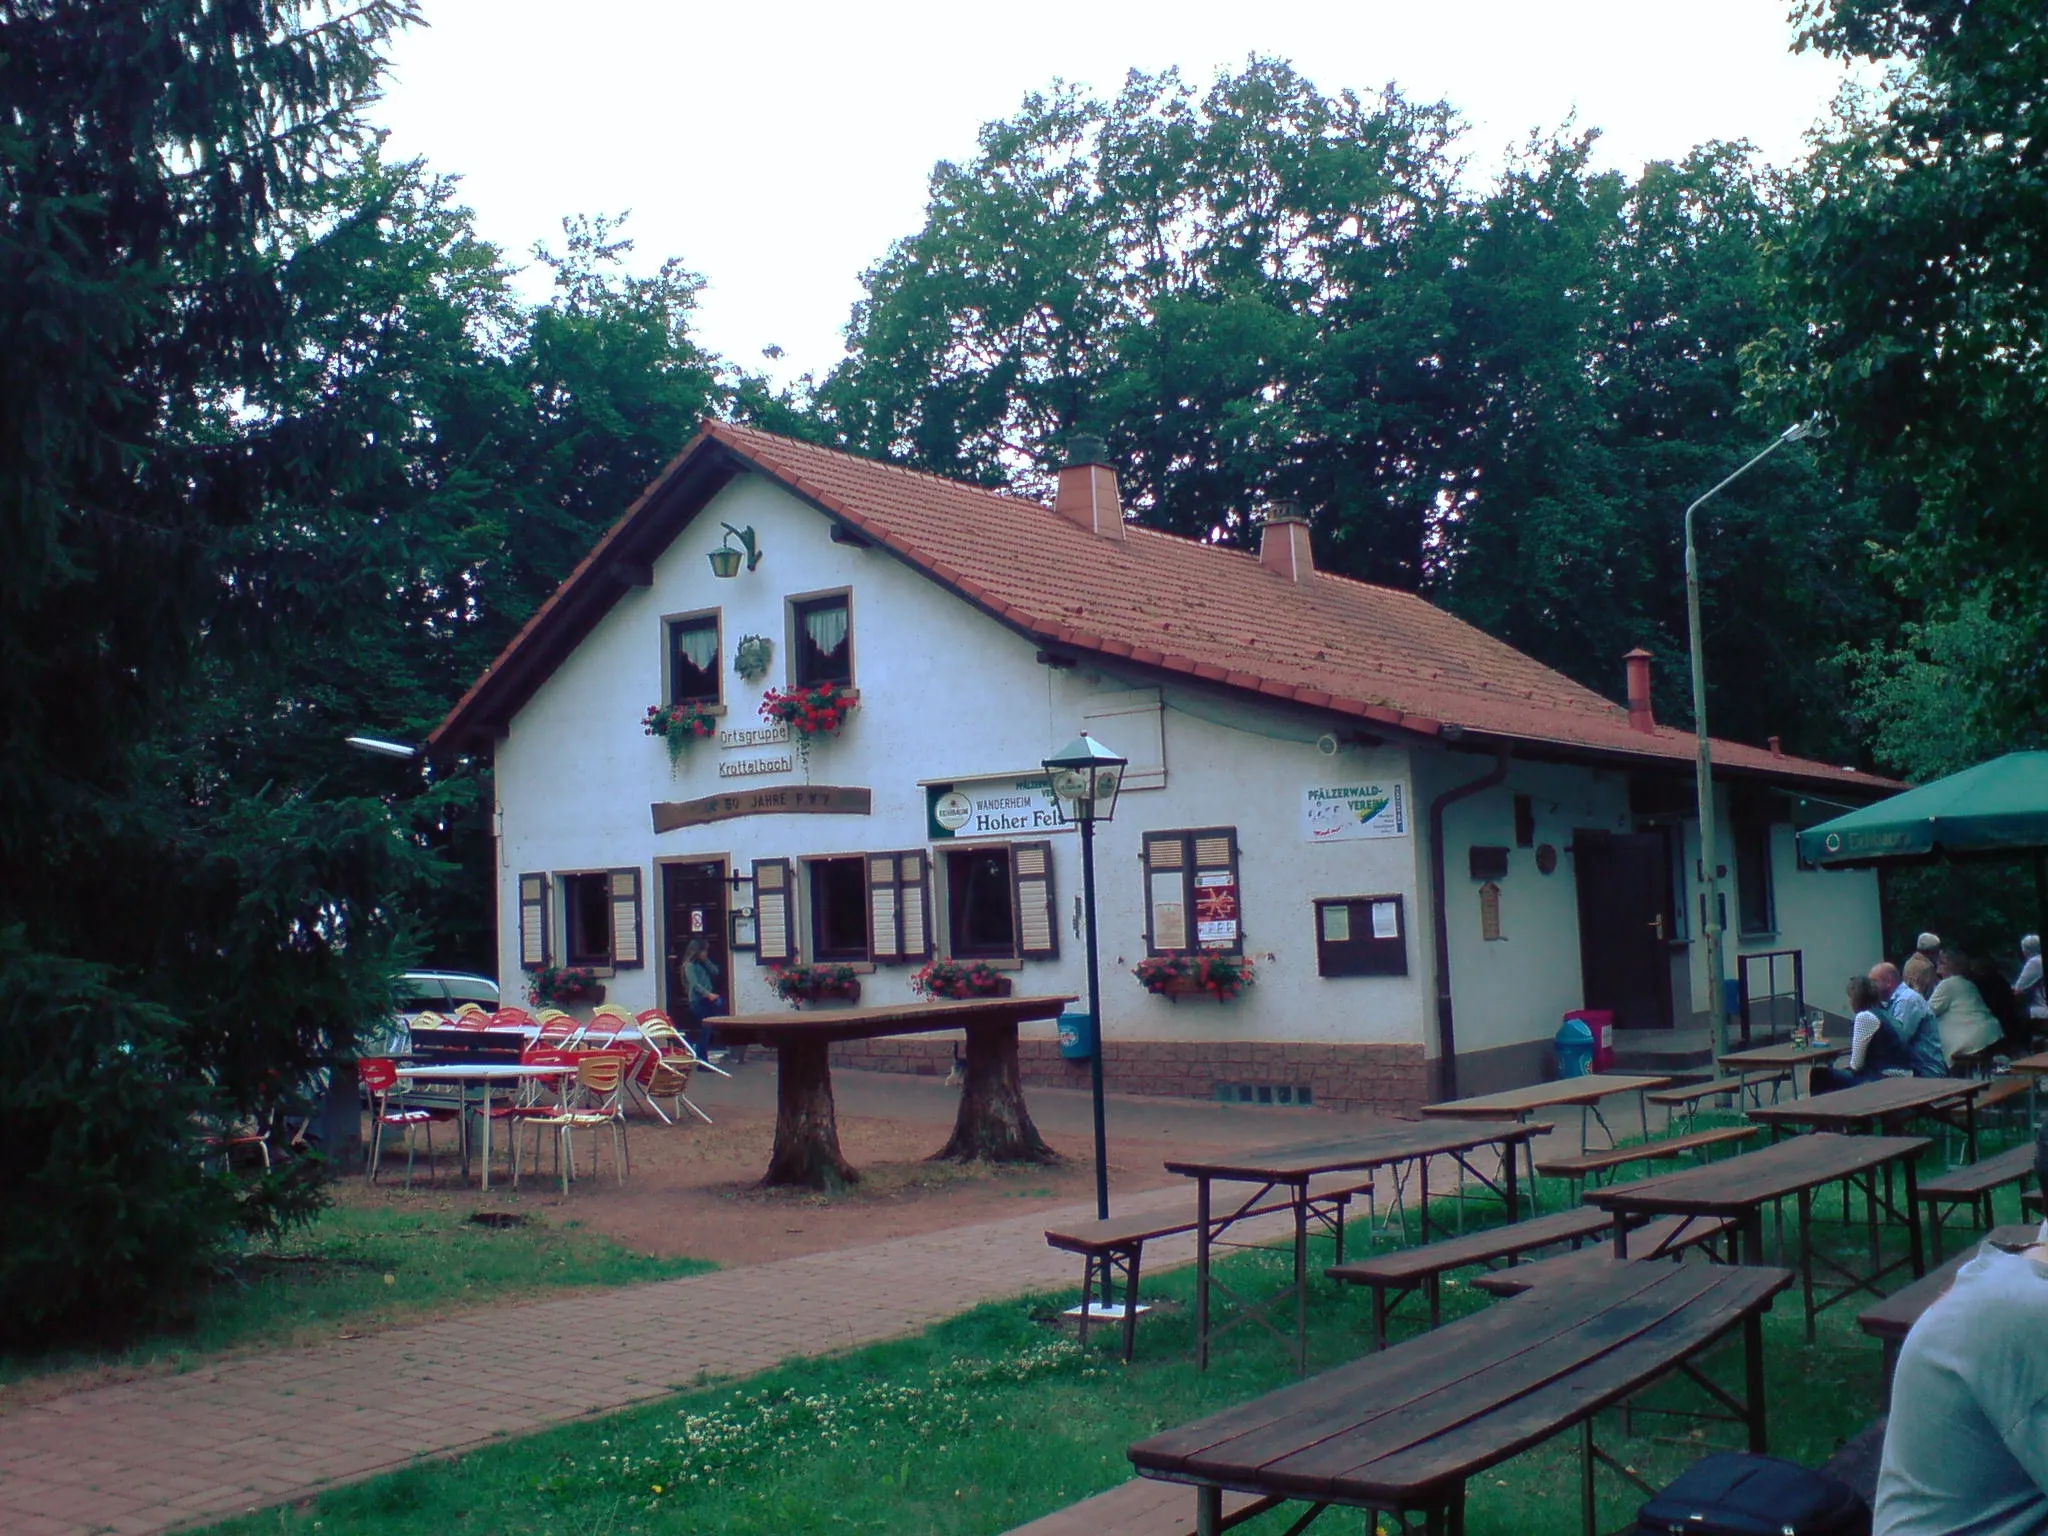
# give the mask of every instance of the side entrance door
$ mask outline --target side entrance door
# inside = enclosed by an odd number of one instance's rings
[[[1611,1010],[1617,1029],[1669,1028],[1673,1026],[1669,846],[1662,832],[1617,834],[1594,830],[1574,830],[1573,845],[1585,1008]]]
[[[700,937],[707,943],[709,959],[715,967],[720,994],[730,1002],[732,991],[728,947],[726,866],[722,859],[698,863],[670,863],[662,865],[667,1012],[680,1024],[689,1016],[688,989],[683,976],[684,955],[691,940]]]

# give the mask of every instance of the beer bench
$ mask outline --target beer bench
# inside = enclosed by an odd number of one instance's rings
[[[1123,1277],[1122,1356],[1127,1364],[1133,1356],[1142,1254],[1146,1242],[1196,1231],[1201,1221],[1193,1205],[1150,1215],[1091,1221],[1044,1232],[1049,1246],[1084,1257],[1084,1275],[1079,1335],[1085,1345],[1091,1320],[1090,1311],[1099,1281],[1102,1304],[1109,1305],[1115,1276]],[[1310,1180],[1307,1197],[1309,1215],[1333,1234],[1340,1263],[1345,1248],[1344,1218],[1350,1200],[1375,1188],[1373,1174],[1327,1175]],[[1240,1220],[1291,1211],[1291,1195],[1265,1201],[1241,1213]]]
[[[1512,1262],[1528,1252],[1562,1242],[1578,1243],[1608,1234],[1613,1218],[1601,1212],[1578,1208],[1330,1267],[1324,1271],[1329,1279],[1371,1287],[1374,1349],[1386,1349],[1386,1325],[1399,1301],[1420,1288],[1429,1308],[1429,1328],[1441,1325],[1440,1278],[1452,1269],[1504,1259]]]
[[[1867,1334],[1881,1341],[1884,1351],[1884,1399],[1889,1406],[1892,1379],[1900,1345],[1921,1314],[1948,1289],[1958,1270],[1976,1254],[1975,1246],[1954,1256],[1924,1276],[1862,1311],[1857,1318],[1858,1326]],[[2038,1230],[2033,1226],[2016,1224],[1996,1228],[1983,1239],[2007,1247],[2022,1247],[2034,1241]]]
[[[1919,1181],[1917,1198],[1928,1206],[1928,1230],[1931,1256],[1939,1260],[1942,1252],[1942,1230],[1946,1215],[1959,1205],[1968,1205],[1986,1229],[1993,1225],[1992,1196],[1998,1188],[2023,1182],[2033,1176],[2036,1147],[2030,1142],[2005,1152]]]
[[[1570,1252],[1474,1277],[1473,1288],[1497,1297],[1515,1296],[1538,1286],[1560,1282],[1580,1283],[1600,1277],[1617,1261],[1606,1246]],[[1643,1245],[1644,1252],[1672,1258],[1692,1247],[1709,1247],[1713,1240],[1725,1236],[1732,1242],[1735,1224],[1730,1220],[1666,1217],[1635,1230],[1631,1240]]]
[[[1689,1132],[1699,1104],[1706,1099],[1727,1096],[1739,1103],[1746,1095],[1752,1103],[1761,1104],[1763,1087],[1776,1088],[1789,1080],[1792,1069],[1783,1068],[1737,1074],[1645,1093],[1647,1102],[1664,1107],[1673,1114],[1681,1105],[1685,1110],[1685,1124]]]
[[[1746,1125],[1717,1128],[1620,1147],[1555,1157],[1537,1164],[1537,1172],[1544,1176],[1565,1178],[1572,1181],[1575,1196],[1581,1183],[1592,1183],[1595,1175],[1635,1163],[1673,1158],[1687,1152],[1745,1140],[1757,1134],[1759,1127]]]

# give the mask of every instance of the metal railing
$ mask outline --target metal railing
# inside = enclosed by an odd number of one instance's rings
[[[1740,1042],[1746,1047],[1751,1043],[1753,1027],[1759,1027],[1769,1036],[1787,1035],[1804,1018],[1803,950],[1791,949],[1737,955]]]

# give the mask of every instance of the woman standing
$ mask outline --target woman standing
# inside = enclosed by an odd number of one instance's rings
[[[700,1058],[709,1059],[712,1032],[705,1019],[726,1012],[724,1001],[718,990],[718,973],[716,963],[711,959],[707,941],[701,937],[692,937],[686,946],[683,959],[683,978],[688,995],[686,1001],[694,1026],[691,1047]]]

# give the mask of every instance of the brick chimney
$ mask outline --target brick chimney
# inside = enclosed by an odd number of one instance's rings
[[[1099,536],[1123,542],[1125,534],[1116,474],[1108,462],[1106,445],[1100,437],[1078,434],[1069,438],[1066,460],[1058,475],[1055,509],[1058,514]]]
[[[1291,581],[1301,583],[1314,573],[1309,521],[1292,502],[1279,502],[1272,505],[1263,518],[1259,556],[1262,566]]]
[[[1631,728],[1644,733],[1653,733],[1656,728],[1651,699],[1651,653],[1639,646],[1624,656],[1627,678],[1627,701]]]
[[[1767,744],[1771,755],[1775,758],[1781,758],[1785,755],[1783,751],[1780,737],[1776,735],[1767,737]]]

